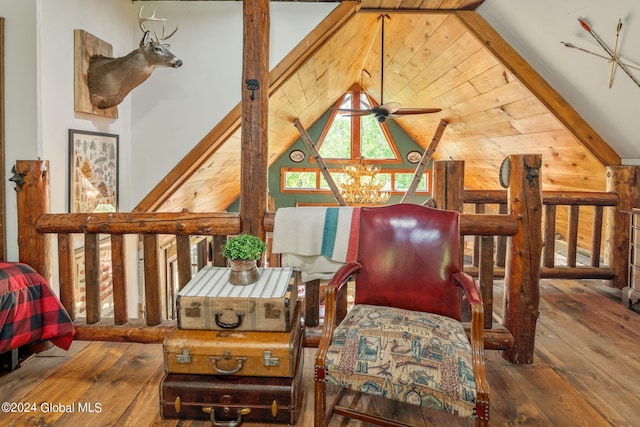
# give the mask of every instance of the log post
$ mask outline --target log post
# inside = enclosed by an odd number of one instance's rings
[[[155,326],[161,324],[162,320],[162,308],[161,293],[162,291],[159,264],[160,255],[159,250],[158,235],[152,234],[145,234],[143,237],[144,259],[144,288],[145,312],[146,322],[148,326]]]
[[[214,235],[212,242],[212,265],[214,266],[223,267],[227,266],[227,262],[226,258],[222,254],[222,249],[227,241],[227,235]]]
[[[433,164],[433,186],[432,197],[436,207],[439,209],[456,211],[462,213],[464,209],[464,161],[459,161],[450,160],[446,161],[435,161]],[[460,238],[460,267],[464,268],[464,255],[465,239],[462,235]],[[470,313],[466,304],[463,304],[462,319],[470,318]]]
[[[497,237],[496,250],[496,266],[500,267],[504,267],[506,262],[506,246],[507,236],[502,235]],[[508,214],[508,205],[505,203],[499,203],[499,214],[504,215]]]
[[[35,226],[36,222],[41,215],[48,213],[50,208],[49,191],[49,162],[40,160],[34,161],[26,161],[18,160],[15,165],[15,174],[12,180],[21,179],[16,177],[21,176],[24,181],[22,185],[16,180],[18,224],[18,239],[19,261],[33,267],[48,283],[52,282],[50,247],[50,236],[38,233]]]
[[[240,215],[242,232],[253,234],[265,240],[263,221],[267,203],[268,141],[268,91],[270,83],[268,74],[269,58],[269,26],[270,20],[268,0],[243,0],[244,29],[243,38],[242,106],[241,168]]]
[[[505,274],[505,288],[503,304],[503,324],[514,336],[514,347],[503,352],[503,357],[513,363],[528,364],[533,363],[536,324],[539,313],[539,292],[540,262],[543,244],[541,227],[542,215],[542,198],[540,169],[542,162],[541,156],[537,154],[509,156],[508,212],[518,223],[518,231],[507,242]]]
[[[59,294],[61,302],[73,321],[76,317],[76,295],[74,281],[74,259],[73,240],[71,234],[67,233],[62,233],[58,235],[58,269],[60,289]]]
[[[630,238],[630,217],[631,209],[640,206],[640,194],[638,178],[640,177],[640,166],[612,166],[607,168],[607,174],[606,191],[618,194],[619,202],[615,207],[607,208],[605,215],[605,247],[604,256],[605,264],[613,269],[615,278],[608,283],[611,287],[620,289],[628,285]]]
[[[178,276],[178,289],[182,290],[192,278],[191,265],[191,235],[176,235],[176,244]]]
[[[542,265],[545,267],[551,268],[555,267],[555,258],[556,224],[556,205],[552,204],[548,204],[544,206],[544,239],[545,245],[543,249],[543,256]]]
[[[100,257],[100,247],[99,234],[93,233],[88,233],[84,235],[84,264],[86,316],[86,320],[87,324],[94,324],[100,321],[101,317],[101,289],[100,278],[101,274]]]
[[[128,299],[126,273],[126,253],[125,236],[122,234],[111,234],[112,286],[114,310],[114,323],[117,325],[125,325],[128,321]]]
[[[464,176],[464,161],[457,161],[452,160],[448,161],[435,161],[433,164],[433,189],[432,196],[438,209],[452,210],[462,212],[463,208]]]

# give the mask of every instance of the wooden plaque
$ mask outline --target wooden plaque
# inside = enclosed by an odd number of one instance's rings
[[[83,30],[77,29],[74,32],[74,111],[84,113],[94,114],[111,118],[118,118],[118,112],[117,107],[102,109],[96,107],[91,104],[88,86],[88,69],[91,56],[100,55],[108,57],[112,57],[112,45]]]

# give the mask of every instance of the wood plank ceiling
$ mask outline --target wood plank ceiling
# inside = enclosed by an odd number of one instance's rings
[[[620,164],[620,158],[537,74],[472,10],[482,2],[468,0],[394,1],[394,8],[387,8],[386,1],[365,1],[359,2],[344,1],[271,72],[269,111],[269,160],[271,165],[300,136],[291,122],[298,117],[305,127],[311,126],[354,83],[359,83],[376,100],[381,100],[380,15],[386,14],[384,50],[384,101],[396,101],[407,107],[436,107],[444,109],[438,114],[398,117],[397,123],[423,147],[428,145],[440,120],[445,119],[449,124],[434,155],[435,159],[465,160],[465,183],[468,189],[499,189],[498,170],[506,155],[522,153],[541,153],[543,157],[543,190],[605,191],[605,166]],[[136,211],[224,211],[238,196],[240,188],[240,106],[237,106],[197,145],[137,207]],[[410,6],[411,10],[397,9]]]

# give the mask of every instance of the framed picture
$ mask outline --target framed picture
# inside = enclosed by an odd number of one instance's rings
[[[305,158],[305,153],[301,150],[292,150],[289,154],[289,158],[294,162],[298,163],[303,161]]]
[[[114,212],[118,210],[118,164],[119,154],[118,150],[119,136],[112,134],[69,129],[69,147],[70,159],[69,178],[70,186],[69,213],[105,212]]]

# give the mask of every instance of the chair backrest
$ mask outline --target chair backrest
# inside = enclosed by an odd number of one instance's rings
[[[362,270],[356,277],[355,303],[389,306],[440,314],[460,320],[460,290],[451,280],[452,274],[461,271],[459,216],[458,212],[440,210],[412,204],[398,204],[383,207],[361,208],[357,261],[362,264]]]

